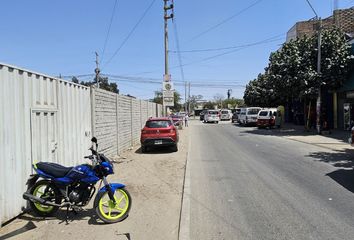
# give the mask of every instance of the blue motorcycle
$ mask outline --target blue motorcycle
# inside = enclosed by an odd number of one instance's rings
[[[27,182],[28,187],[28,191],[23,194],[23,198],[28,201],[31,209],[37,214],[44,217],[52,215],[60,208],[66,207],[66,221],[68,221],[69,209],[76,213],[80,209],[88,204],[96,191],[95,185],[100,179],[104,186],[99,189],[94,201],[94,207],[99,218],[106,223],[114,223],[122,221],[128,216],[132,202],[129,192],[125,189],[125,185],[118,183],[108,183],[106,176],[114,173],[112,162],[102,154],[97,151],[98,147],[97,140],[94,136],[91,140],[94,145],[90,148],[92,155],[84,157],[91,160],[93,164],[84,164],[73,167],[65,167],[56,163],[40,162],[32,165],[37,174],[31,175]]]

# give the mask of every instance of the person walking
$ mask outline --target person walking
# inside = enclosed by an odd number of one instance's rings
[[[189,117],[187,113],[185,116],[185,127],[189,127],[188,126]]]

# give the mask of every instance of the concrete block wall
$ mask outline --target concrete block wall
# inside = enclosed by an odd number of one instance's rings
[[[147,120],[145,119],[143,120],[141,116],[141,100],[133,99],[131,99],[132,107],[132,120],[131,124],[132,128],[132,145],[135,145],[139,143],[140,141],[140,134],[142,126],[142,122],[144,122]]]
[[[132,126],[131,128],[132,120],[132,102],[131,97],[123,96],[118,95],[118,133],[117,133],[119,137],[118,143],[119,141],[119,147],[118,152],[121,152],[131,147],[132,145]]]
[[[162,109],[161,105],[109,92],[101,89],[91,88],[92,116],[92,128],[93,134],[98,139],[100,152],[101,151],[108,156],[114,156],[122,152],[139,143],[141,130],[145,123],[148,117],[160,117],[158,109]]]
[[[94,89],[94,94],[92,100],[93,105],[95,106],[93,110],[94,116],[93,132],[99,143],[99,150],[103,152],[107,155],[115,155],[118,151],[118,141],[117,134],[118,130],[117,117],[117,94],[116,94],[99,89]]]

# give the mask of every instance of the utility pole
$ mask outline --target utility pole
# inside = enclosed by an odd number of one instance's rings
[[[168,70],[168,21],[169,19],[173,19],[173,13],[169,14],[169,10],[172,10],[173,12],[173,4],[168,5],[168,4],[170,0],[163,0],[164,2],[164,40],[165,60],[165,69],[163,82],[169,82],[171,81],[171,77]],[[167,107],[164,101],[164,95],[163,97],[163,108],[166,116],[168,111],[168,105]],[[164,88],[163,91],[164,93]]]
[[[317,66],[317,71],[319,78],[321,75],[321,45],[322,39],[321,34],[322,22],[321,18],[319,18],[318,31],[318,44],[317,49],[318,47]],[[320,85],[319,87],[317,100],[316,109],[317,120],[316,123],[317,133],[320,134],[321,132],[321,93],[321,89],[322,81],[320,81]]]
[[[190,112],[190,94],[191,84],[189,81],[188,88],[188,115]]]
[[[320,77],[321,73],[321,40],[322,42],[321,35],[322,22],[321,18],[318,17],[318,15],[315,10],[311,4],[309,0],[306,0],[308,4],[314,13],[317,21],[318,21],[318,27],[317,31],[318,35],[318,43],[317,47],[318,51],[317,62],[317,69],[318,77]],[[321,132],[321,87],[322,83],[320,80],[320,85],[318,91],[318,95],[316,105],[316,125],[317,133],[320,134]]]
[[[99,65],[98,54],[99,53],[95,52],[96,58],[96,62],[95,60],[96,64],[95,72],[96,76],[96,80],[97,88],[99,88],[100,72]]]
[[[184,106],[185,108],[185,112],[187,112],[187,83],[185,80],[185,90],[184,88],[185,94],[185,102]]]

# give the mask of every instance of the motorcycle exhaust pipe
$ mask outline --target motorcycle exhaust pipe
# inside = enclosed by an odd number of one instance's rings
[[[58,207],[64,207],[72,205],[70,204],[72,203],[66,202],[65,202],[61,204],[57,204],[38,197],[28,193],[29,192],[25,192],[23,195],[23,198],[30,201],[39,203],[43,205]]]

